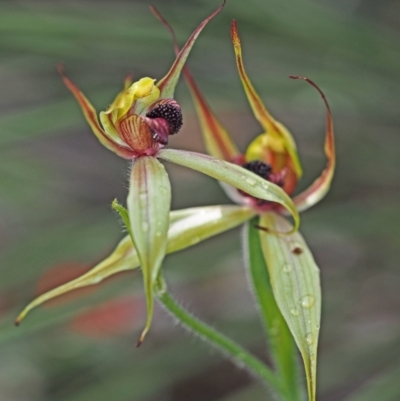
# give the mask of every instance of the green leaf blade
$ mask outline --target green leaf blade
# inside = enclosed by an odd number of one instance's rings
[[[296,349],[293,338],[276,302],[271,285],[270,279],[261,246],[259,235],[259,231],[256,227],[259,218],[255,218],[245,225],[245,249],[246,261],[249,271],[253,291],[265,330],[267,334],[269,349],[279,376],[282,388],[286,395],[286,400],[297,401],[302,400],[303,391],[300,387],[299,370],[297,364],[297,356]]]
[[[298,232],[287,236],[280,236],[268,233],[260,230],[260,239],[263,252],[268,269],[275,298],[281,312],[290,330],[303,358],[306,373],[309,401],[315,401],[316,391],[316,361],[321,312],[321,294],[319,274],[319,270],[308,247],[303,238]],[[281,231],[290,229],[290,224],[281,216],[272,212],[261,215],[260,224],[266,228]]]
[[[129,192],[127,202],[132,239],[140,260],[143,275],[147,305],[147,320],[138,344],[142,342],[150,327],[154,308],[153,289],[166,252],[169,223],[169,216],[171,201],[171,188],[168,176],[163,165],[154,157],[144,156],[135,160],[132,167]]]

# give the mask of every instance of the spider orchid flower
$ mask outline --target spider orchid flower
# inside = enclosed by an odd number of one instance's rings
[[[119,156],[132,161],[127,202],[127,210],[115,202],[114,207],[122,216],[130,235],[122,240],[110,256],[83,276],[42,295],[29,304],[17,318],[16,323],[20,322],[29,310],[47,300],[79,287],[94,284],[115,273],[141,266],[147,303],[147,321],[138,343],[140,345],[149,329],[152,320],[155,288],[158,282],[162,261],[167,253],[174,252],[240,224],[255,215],[256,211],[242,206],[208,207],[171,212],[171,187],[167,173],[160,159],[178,164],[199,171],[258,199],[279,204],[290,213],[294,220],[294,227],[287,231],[294,232],[299,224],[298,212],[289,196],[277,184],[269,183],[254,173],[234,163],[198,153],[169,149],[164,149],[170,135],[177,133],[182,124],[182,115],[179,105],[173,98],[174,90],[189,53],[197,37],[205,26],[222,8],[223,4],[201,23],[178,53],[170,71],[157,84],[153,78],[143,78],[133,84],[127,79],[123,90],[105,111],[101,112],[98,119],[96,111],[75,84],[59,69],[64,82],[76,98],[88,123],[101,143]]]
[[[279,204],[261,199],[221,182],[222,187],[230,198],[258,216],[259,239],[274,295],[277,305],[289,328],[303,358],[307,379],[307,384],[310,400],[314,400],[316,391],[316,361],[321,309],[321,296],[319,276],[319,270],[305,241],[299,232],[290,232],[291,225],[282,215],[288,214]],[[282,188],[289,196],[293,194],[297,183],[303,173],[293,137],[284,125],[274,119],[264,105],[248,77],[243,64],[241,44],[235,19],[231,26],[231,36],[239,75],[252,110],[263,131],[250,144],[244,154],[240,153],[227,131],[212,112],[189,71],[185,66],[184,72],[197,112],[206,149],[210,155],[239,165],[261,177],[267,185],[274,184]],[[333,178],[336,161],[333,124],[330,108],[325,96],[316,84],[307,78],[296,76],[289,76],[293,79],[302,79],[310,84],[319,92],[326,107],[326,132],[324,149],[327,160],[327,164],[321,175],[304,191],[292,198],[298,211],[303,211],[313,206],[325,196],[329,189]],[[172,35],[176,54],[179,50],[173,29],[157,10],[153,7],[152,12],[166,27]],[[290,233],[287,235],[276,234],[285,231]]]

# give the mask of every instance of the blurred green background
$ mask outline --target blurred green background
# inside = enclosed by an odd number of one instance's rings
[[[105,256],[124,234],[109,205],[115,197],[124,202],[127,190],[127,163],[102,147],[91,133],[73,97],[62,84],[55,66],[64,61],[67,72],[99,110],[104,109],[121,87],[125,73],[162,78],[174,59],[171,42],[164,28],[148,11],[148,1],[74,1],[0,0],[0,401],[158,401],[269,400],[264,388],[243,371],[183,331],[159,308],[151,331],[140,350],[134,346],[145,316],[140,272],[121,274],[95,289],[35,310],[17,330],[12,324],[16,314],[37,294],[84,271]],[[400,207],[400,3],[396,0],[229,0],[224,10],[208,25],[198,39],[188,63],[205,95],[243,150],[260,129],[250,112],[236,70],[229,33],[230,20],[237,19],[248,73],[274,116],[290,128],[297,141],[306,174],[299,189],[310,183],[323,168],[324,108],[318,96],[307,84],[287,79],[288,74],[306,75],[318,83],[325,92],[333,109],[337,137],[338,169],[330,195],[315,208],[303,214],[302,230],[321,268],[324,300],[319,362],[319,401],[398,401],[400,397],[400,282],[399,267]],[[267,359],[261,326],[249,292],[240,249],[240,229],[167,258],[164,267],[171,288],[181,302],[197,315]],[[173,184],[173,208],[229,203],[216,182],[191,171],[168,165]],[[197,25],[221,3],[215,0],[152,0],[174,27],[182,45]],[[184,110],[185,128],[169,142],[171,147],[204,151],[190,96],[182,79],[176,95]]]

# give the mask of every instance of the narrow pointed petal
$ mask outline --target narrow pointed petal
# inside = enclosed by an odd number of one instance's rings
[[[242,57],[241,43],[237,28],[236,21],[233,19],[231,27],[231,36],[234,47],[238,71],[246,94],[254,114],[257,119],[265,131],[267,135],[277,138],[277,142],[282,142],[286,150],[292,159],[293,167],[298,177],[302,176],[302,170],[298,156],[295,143],[289,131],[280,123],[272,117],[265,107],[249,79],[244,68]]]
[[[260,241],[267,266],[275,299],[280,310],[285,319],[288,326],[299,349],[304,363],[307,380],[307,385],[310,401],[315,401],[316,383],[316,363],[321,311],[321,294],[319,274],[319,270],[307,245],[299,232],[286,236],[277,236],[260,230]],[[285,218],[275,213],[264,213],[259,221],[262,226],[272,227],[275,231],[290,231],[290,225]]]
[[[18,325],[28,312],[39,305],[51,299],[76,289],[87,286],[97,284],[106,278],[110,276],[125,270],[134,269],[139,266],[139,260],[135,250],[133,248],[131,239],[128,236],[122,239],[110,256],[105,259],[86,273],[79,277],[71,281],[45,293],[38,297],[25,308],[16,319],[16,324]]]
[[[142,268],[147,304],[147,321],[138,343],[139,346],[144,339],[150,327],[154,308],[153,288],[166,252],[169,223],[169,215],[171,203],[171,188],[168,176],[163,165],[154,157],[143,156],[134,161],[130,179],[130,186],[127,201],[132,237]]]
[[[207,152],[214,157],[232,162],[240,155],[239,151],[226,130],[218,120],[212,111],[199,89],[188,69],[184,69],[184,74],[192,96],[195,106]]]
[[[159,81],[157,85],[161,92],[160,94],[160,98],[173,98],[175,87],[179,79],[182,70],[189,54],[193,46],[195,41],[202,30],[210,20],[220,12],[224,6],[226,0],[224,0],[223,4],[213,13],[202,22],[196,29],[189,38],[185,45],[184,45],[166,76]]]
[[[157,157],[201,172],[223,182],[233,186],[241,190],[254,197],[280,204],[290,213],[294,220],[295,224],[293,228],[290,232],[297,230],[300,222],[298,211],[290,198],[280,187],[237,165],[227,162],[205,155],[193,152],[175,150],[171,149],[163,149],[158,152]]]
[[[208,153],[214,157],[228,161],[232,161],[239,155],[239,151],[226,130],[218,120],[210,108],[187,67],[183,67],[183,71],[193,99],[199,120],[204,141]],[[149,7],[153,13],[166,27],[171,34],[176,55],[179,55],[179,49],[174,31],[167,21],[154,6]]]
[[[99,122],[96,111],[88,100],[75,84],[64,74],[64,70],[62,64],[58,69],[58,70],[65,84],[75,97],[81,107],[83,113],[86,120],[89,124],[93,132],[103,146],[112,151],[121,157],[128,159],[132,159],[132,151],[114,140],[113,136],[104,131]]]
[[[306,81],[318,90],[326,106],[326,133],[324,149],[326,156],[328,160],[327,165],[320,177],[316,179],[310,187],[294,198],[294,201],[299,211],[304,211],[317,203],[328,193],[334,174],[335,166],[336,162],[334,132],[333,122],[330,108],[325,95],[315,83],[307,78],[296,76],[289,76],[293,79],[301,79]]]

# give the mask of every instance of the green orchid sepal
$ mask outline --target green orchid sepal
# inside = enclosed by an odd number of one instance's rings
[[[169,212],[169,219],[170,223],[167,238],[166,255],[182,250],[242,224],[255,215],[255,211],[243,206],[224,205],[226,206],[211,206],[190,208]],[[135,270],[140,267],[140,261],[130,235],[126,235],[118,244],[110,255],[87,272],[79,277],[47,292],[34,299],[19,315],[16,321],[17,326],[32,309],[52,299],[79,288],[98,284],[110,276],[129,270]],[[129,212],[114,200],[113,206],[121,215]]]

